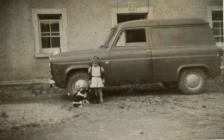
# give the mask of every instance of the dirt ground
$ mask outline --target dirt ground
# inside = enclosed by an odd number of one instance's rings
[[[179,139],[224,139],[224,84],[220,83],[220,79],[209,80],[204,93],[196,95],[185,95],[177,90],[170,90],[158,85],[152,85],[138,86],[133,89],[129,87],[121,88],[113,88],[105,90],[105,102],[102,104],[90,104],[82,108],[74,108],[71,104],[71,100],[66,97],[64,90],[53,87],[52,88],[48,85],[10,86],[0,87],[0,140],[87,140],[147,140],[151,139],[156,140],[168,139],[172,140]]]

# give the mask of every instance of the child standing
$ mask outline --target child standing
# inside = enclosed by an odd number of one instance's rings
[[[91,80],[90,89],[91,87],[94,91],[95,95],[97,98],[97,102],[103,103],[103,94],[102,89],[104,86],[104,78],[103,80],[104,71],[103,67],[100,65],[100,61],[99,57],[94,56],[92,60],[92,63],[88,70],[89,74],[90,74]]]

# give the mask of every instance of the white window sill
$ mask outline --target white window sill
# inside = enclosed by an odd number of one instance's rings
[[[224,48],[224,43],[222,42],[217,42],[216,45],[221,48]]]
[[[55,55],[60,53],[60,49],[58,48],[50,48],[46,49],[42,49],[41,52],[36,52],[35,55],[36,58],[48,58],[52,55]]]
[[[35,54],[35,58],[49,58],[50,54],[37,53]]]

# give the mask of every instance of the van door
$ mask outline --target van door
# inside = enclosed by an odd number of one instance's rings
[[[115,42],[111,49],[110,54],[110,64],[111,76],[110,82],[111,80],[113,85],[134,84],[149,82],[151,79],[152,73],[152,69],[151,52],[149,47],[148,34],[148,29],[146,28],[137,28],[133,29],[126,29],[120,32],[115,40]]]

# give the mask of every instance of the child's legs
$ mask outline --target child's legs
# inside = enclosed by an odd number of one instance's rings
[[[102,88],[93,88],[94,92],[94,94],[96,98],[95,98],[97,102],[99,102],[97,101],[103,102],[103,95]]]
[[[98,95],[99,97],[98,90],[97,88],[92,89],[94,90],[94,96],[93,96],[95,101],[98,101],[98,97],[99,99]]]
[[[102,88],[98,88],[98,93],[100,102],[103,102],[103,95]]]
[[[95,96],[98,96],[98,92],[97,88],[94,88],[94,92]]]

